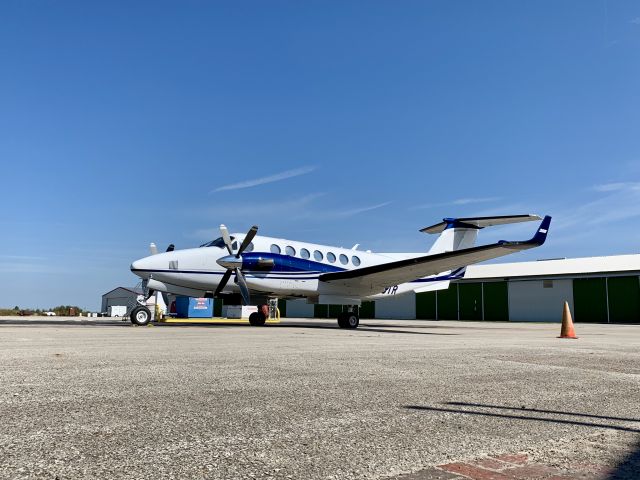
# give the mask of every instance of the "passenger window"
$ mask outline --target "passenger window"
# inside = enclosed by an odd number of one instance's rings
[[[346,255],[342,254],[340,254],[339,259],[341,264],[346,265],[348,264],[348,257]]]
[[[321,251],[315,250],[314,253],[314,257],[316,261],[322,261],[324,257]]]
[[[238,242],[236,241],[234,241],[231,246],[233,251],[236,251],[238,248]]]
[[[252,241],[246,248],[246,249],[243,251],[248,253],[253,251],[254,249],[254,245]]]
[[[295,256],[296,252],[296,250],[291,246],[287,246],[286,249],[286,254],[290,256]]]
[[[360,266],[361,262],[361,261],[358,256],[353,256],[352,258],[352,262],[354,266]]]
[[[336,257],[332,252],[328,252],[327,255],[327,259],[330,263],[334,263],[336,261]]]
[[[304,259],[309,259],[310,257],[310,253],[306,248],[302,248],[300,251],[300,256]]]
[[[275,244],[272,244],[270,248],[271,253],[278,254],[282,253],[281,252],[281,250],[279,246]]]

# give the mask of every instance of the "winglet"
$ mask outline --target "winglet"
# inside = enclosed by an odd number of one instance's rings
[[[547,215],[542,221],[536,233],[529,242],[539,245],[544,244],[546,240],[552,217]]]
[[[530,239],[526,241],[512,241],[502,240],[498,242],[498,243],[507,248],[519,249],[523,249],[540,246],[544,244],[546,240],[551,220],[552,217],[546,215],[542,221],[537,231],[534,236]]]

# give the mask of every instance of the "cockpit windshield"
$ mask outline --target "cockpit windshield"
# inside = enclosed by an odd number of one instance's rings
[[[225,247],[224,238],[220,237],[216,239],[201,245],[199,246],[202,247],[214,247],[223,248]],[[230,237],[232,242],[234,241],[235,237],[232,236]]]

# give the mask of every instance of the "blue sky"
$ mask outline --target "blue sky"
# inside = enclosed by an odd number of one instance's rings
[[[0,151],[3,185],[0,212],[0,306],[45,307],[63,303],[98,309],[101,294],[119,285],[134,285],[137,279],[128,270],[131,260],[147,255],[149,242],[190,248],[215,237],[220,222],[239,232],[257,223],[265,235],[389,251],[425,251],[433,240],[417,230],[448,216],[524,213],[551,214],[554,218],[548,243],[540,249],[509,257],[509,261],[640,252],[640,48],[640,6],[636,1],[441,2],[82,2],[8,1],[0,3]],[[536,227],[528,224],[482,231],[481,240],[527,238]]]

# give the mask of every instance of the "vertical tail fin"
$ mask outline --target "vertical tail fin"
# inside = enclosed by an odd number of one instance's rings
[[[431,247],[428,253],[433,254],[442,253],[472,247],[475,245],[479,228],[469,224],[464,224],[454,219],[447,218],[443,220],[447,224],[440,232],[439,236]],[[437,231],[428,231],[434,227],[428,227],[420,231],[427,233],[437,233]]]

